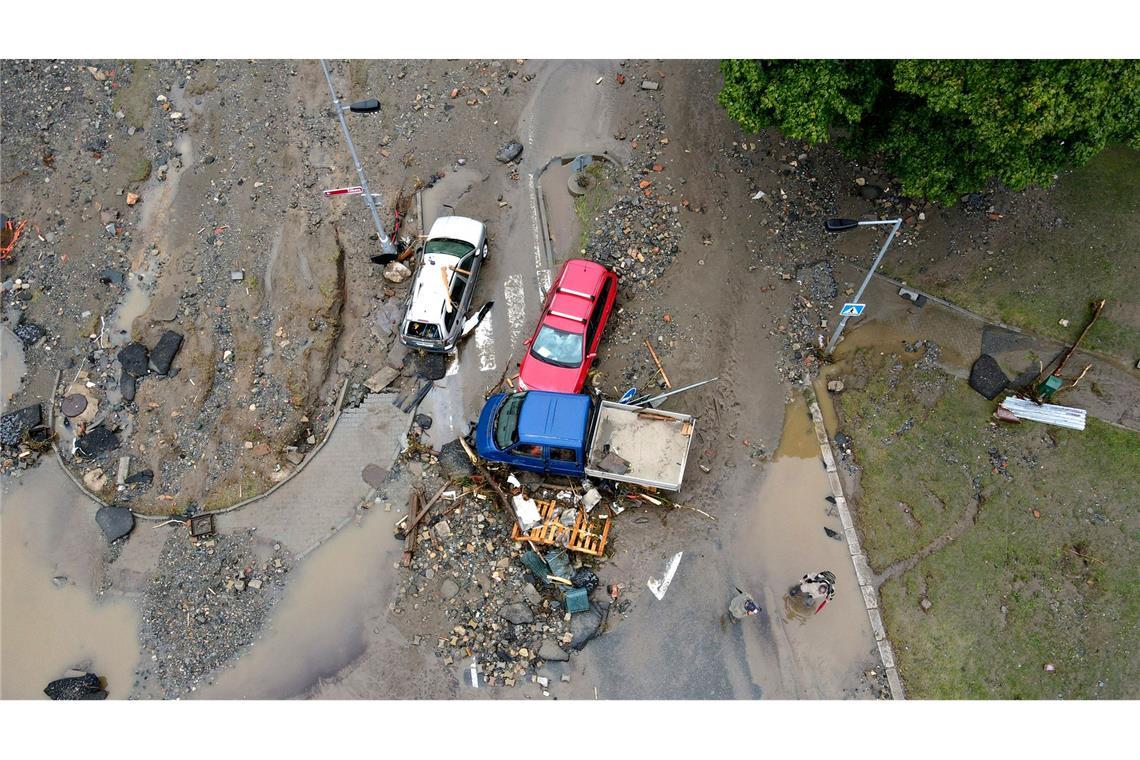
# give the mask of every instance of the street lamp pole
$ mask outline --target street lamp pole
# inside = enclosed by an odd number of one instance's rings
[[[377,232],[382,254],[386,257],[395,257],[397,253],[396,247],[385,232],[372,194],[369,188],[367,180],[353,144],[343,113],[350,106],[342,106],[332,82],[325,60],[321,58],[320,63],[330,91],[336,113],[351,154],[363,191],[363,197],[370,210]]]
[[[884,225],[893,225],[890,233],[854,297],[854,303],[860,303],[860,299],[865,289],[902,224],[902,219],[859,221],[844,219],[830,219],[825,224],[825,229],[830,232],[843,232],[859,226]],[[830,355],[836,345],[849,317],[843,315],[825,350],[825,354]]]

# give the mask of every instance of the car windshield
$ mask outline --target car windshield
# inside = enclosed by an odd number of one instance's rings
[[[448,239],[432,239],[427,242],[424,249],[424,255],[435,253],[455,256],[461,258],[474,250],[474,246],[469,243],[463,241]]]
[[[548,363],[564,367],[576,367],[581,365],[583,354],[583,335],[579,333],[570,333],[544,324],[532,345],[531,353],[537,358]]]
[[[521,405],[525,397],[525,393],[514,393],[505,399],[496,415],[493,425],[495,444],[501,450],[506,449],[518,440],[518,430]]]

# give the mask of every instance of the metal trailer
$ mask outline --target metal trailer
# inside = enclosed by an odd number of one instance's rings
[[[595,416],[594,426],[584,470],[588,476],[675,491],[680,490],[695,426],[695,416],[657,409],[651,409],[602,400]],[[628,463],[628,470],[622,474],[602,468],[602,462],[611,452]]]

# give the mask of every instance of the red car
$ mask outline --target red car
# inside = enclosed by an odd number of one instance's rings
[[[571,259],[564,264],[547,294],[536,331],[525,343],[528,350],[521,364],[518,381],[520,390],[536,390],[569,393],[580,393],[590,367],[595,358],[599,341],[615,300],[618,281],[615,274],[600,264],[584,259]]]

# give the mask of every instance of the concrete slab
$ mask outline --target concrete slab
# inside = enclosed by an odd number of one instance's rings
[[[878,608],[879,605],[877,595],[874,588],[870,586],[860,586],[860,589],[863,595],[865,605],[868,610]]]

